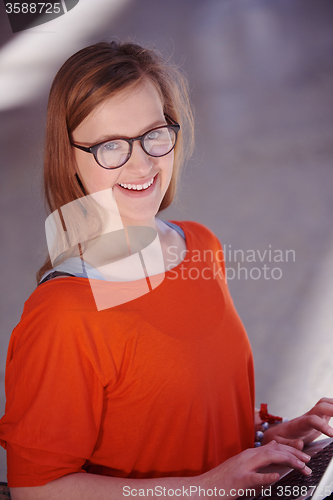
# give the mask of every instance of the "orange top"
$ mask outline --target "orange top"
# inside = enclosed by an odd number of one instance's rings
[[[26,302],[21,321],[12,334],[8,353],[6,375],[6,414],[0,421],[0,442],[8,451],[8,486],[38,486],[69,473],[83,471],[106,475],[134,478],[199,475],[254,444],[254,383],[252,354],[244,328],[235,310],[225,282],[221,247],[215,236],[205,227],[193,222],[176,223],[185,231],[188,250],[185,261],[167,273],[162,284],[147,294],[132,301],[109,309],[97,311],[89,281],[84,278],[59,278],[40,285]]]

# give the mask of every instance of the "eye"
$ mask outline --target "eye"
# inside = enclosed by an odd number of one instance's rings
[[[164,136],[165,134],[165,129],[155,129],[157,130],[153,130],[146,135],[145,138],[145,139],[150,140],[157,140]]]
[[[118,149],[122,145],[117,141],[108,141],[100,146],[100,149],[105,151],[106,152],[110,151],[114,151]]]

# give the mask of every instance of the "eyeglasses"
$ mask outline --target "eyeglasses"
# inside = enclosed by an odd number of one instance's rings
[[[162,157],[170,153],[175,147],[180,126],[177,122],[172,124],[164,125],[157,127],[146,132],[142,135],[134,138],[117,138],[110,140],[88,147],[82,146],[72,143],[73,146],[85,152],[93,154],[95,159],[99,166],[106,169],[114,169],[119,168],[125,164],[131,156],[134,141],[140,141],[142,148],[146,154],[152,157]]]

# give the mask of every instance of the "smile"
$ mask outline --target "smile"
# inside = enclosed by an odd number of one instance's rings
[[[145,190],[147,189],[153,184],[155,176],[149,181],[148,181],[143,184],[133,184],[119,183],[118,185],[122,187],[123,188],[130,190]]]

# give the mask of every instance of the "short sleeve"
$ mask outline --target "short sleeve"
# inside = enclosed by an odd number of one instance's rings
[[[48,296],[47,291],[32,305],[26,306],[20,323],[13,332],[8,351],[6,374],[6,413],[0,422],[0,439],[8,454],[8,486],[37,486],[72,472],[80,472],[85,462],[93,452],[99,432],[103,405],[103,381],[98,371],[98,354],[91,332],[85,327],[78,307],[71,306],[61,297]],[[43,285],[45,287],[52,287],[52,283]]]

